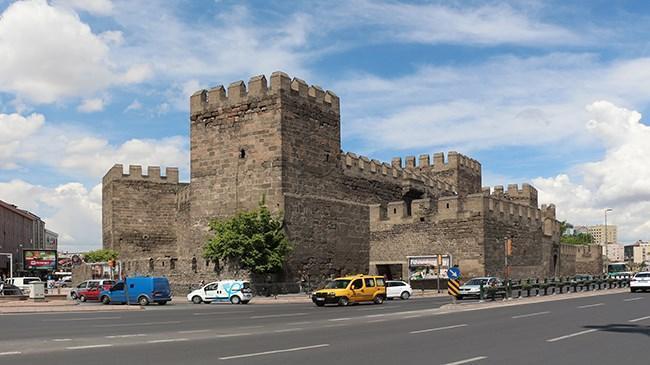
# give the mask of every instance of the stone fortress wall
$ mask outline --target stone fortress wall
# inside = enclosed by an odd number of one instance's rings
[[[403,261],[408,254],[452,253],[469,272],[478,274],[501,273],[503,253],[498,243],[507,235],[515,240],[516,266],[521,275],[557,272],[558,262],[551,263],[552,255],[558,256],[559,230],[553,206],[537,208],[537,192],[531,185],[496,187],[492,191],[481,188],[481,163],[453,151],[446,154],[424,155],[393,159],[390,164],[341,150],[339,98],[332,92],[276,71],[267,83],[266,76],[255,76],[246,84],[241,81],[196,92],[190,97],[190,183],[178,183],[178,169],[168,168],[162,177],[159,167],[150,167],[144,176],[140,166],[130,166],[127,175],[120,164],[110,169],[103,180],[103,247],[117,249],[128,273],[144,268],[151,274],[165,274],[181,285],[215,278],[233,276],[233,272],[219,263],[202,264],[201,250],[208,237],[207,224],[212,219],[229,217],[239,211],[255,208],[263,200],[271,210],[283,213],[286,233],[295,246],[281,280],[321,281],[328,276],[373,271],[376,263]]]

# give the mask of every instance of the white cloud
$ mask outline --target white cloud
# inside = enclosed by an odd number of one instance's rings
[[[124,112],[141,110],[143,106],[137,99],[130,104],[129,104],[125,110],[126,111]]]
[[[647,213],[650,208],[650,168],[647,163],[647,156],[650,156],[650,128],[641,122],[641,116],[638,112],[619,107],[607,101],[599,101],[588,105],[587,110],[592,118],[587,124],[587,130],[603,142],[606,148],[605,155],[601,160],[576,166],[574,176],[563,174],[549,178],[539,178],[532,180],[540,192],[540,201],[553,202],[557,204],[559,218],[567,220],[574,224],[603,224],[605,208],[614,208],[613,212],[609,214],[610,222],[619,226],[619,238],[630,243],[638,239],[650,239],[650,217]]]
[[[22,98],[37,103],[51,103],[69,97],[84,96],[106,88],[117,83],[130,83],[139,82],[150,75],[144,67],[138,66],[129,69],[129,64],[120,66],[121,59],[116,58],[117,62],[111,61],[111,52],[109,44],[120,43],[120,36],[115,32],[108,31],[97,36],[87,24],[82,22],[77,14],[68,7],[51,6],[44,0],[32,0],[12,3],[0,16],[0,52],[3,56],[0,60],[0,91],[13,93]],[[89,8],[100,9],[101,2],[90,2],[82,1],[68,4],[87,4]]]
[[[101,183],[89,190],[79,183],[68,183],[52,188],[31,184],[22,180],[12,180],[8,182],[0,182],[0,199],[15,204],[20,208],[29,210],[38,215],[46,222],[46,227],[59,233],[59,248],[63,250],[76,251],[83,251],[100,248],[101,244]]]
[[[494,57],[482,63],[454,67],[448,66],[422,66],[411,74],[394,78],[384,78],[365,73],[343,75],[331,88],[340,95],[344,115],[343,128],[344,139],[358,141],[369,154],[378,148],[395,150],[406,149],[429,149],[441,146],[457,148],[466,152],[506,146],[545,146],[571,140],[571,144],[563,144],[562,149],[593,148],[594,137],[584,133],[584,121],[588,116],[582,106],[602,98],[614,101],[643,105],[650,104],[650,58],[604,63],[590,54],[567,54],[563,53],[524,58],[511,56]],[[629,73],[637,74],[636,82],[630,79]]]
[[[92,98],[88,99],[84,99],[81,104],[77,107],[78,112],[89,113],[101,111],[104,109],[105,103],[103,99],[101,98]]]
[[[26,165],[40,164],[58,169],[62,174],[99,179],[114,163],[164,166],[176,166],[186,170],[189,162],[189,156],[187,146],[187,138],[178,136],[158,139],[130,139],[122,143],[110,143],[104,138],[88,131],[60,125],[47,125],[42,115],[36,114],[26,117],[15,114],[0,114],[0,168],[8,169],[17,167],[21,164]]]
[[[370,34],[373,41],[384,42],[389,39],[404,42],[429,44],[452,43],[486,45],[513,44],[534,47],[553,45],[575,44],[583,40],[581,36],[566,28],[536,19],[534,12],[529,9],[518,10],[507,4],[488,4],[477,6],[465,5],[461,7],[453,5],[401,3],[368,1],[354,1],[338,6],[333,9],[327,6],[319,9],[321,13],[333,15],[320,17],[324,26],[331,30],[335,28],[353,28],[361,26],[371,26],[366,31]]]
[[[112,14],[113,8],[113,4],[111,0],[55,0],[54,3],[61,6],[68,7],[75,10],[83,11],[87,12],[91,14],[104,16]]]

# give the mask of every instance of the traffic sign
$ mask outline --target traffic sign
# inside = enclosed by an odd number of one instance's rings
[[[454,279],[449,279],[447,284],[448,288],[448,295],[455,297],[458,297],[459,293],[459,281]]]
[[[452,267],[447,270],[447,275],[449,279],[458,279],[461,277],[461,273],[459,268],[457,267]]]

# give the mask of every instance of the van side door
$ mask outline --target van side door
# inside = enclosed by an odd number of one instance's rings
[[[113,286],[110,290],[110,292],[111,302],[124,303],[126,303],[126,297],[124,287],[124,282],[119,282]]]
[[[351,294],[350,298],[349,298],[351,302],[360,302],[365,300],[365,295],[363,283],[363,279],[354,279],[350,285]]]

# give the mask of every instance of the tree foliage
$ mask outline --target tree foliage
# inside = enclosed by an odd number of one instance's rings
[[[237,264],[241,268],[257,274],[265,274],[279,272],[282,268],[286,257],[291,250],[291,246],[283,230],[282,218],[273,216],[265,205],[261,204],[258,209],[239,213],[228,219],[216,219],[209,223],[210,230],[214,235],[204,246],[203,254],[204,258],[214,261],[222,260]]]
[[[100,250],[90,251],[84,255],[84,261],[88,263],[101,262],[106,262],[110,260],[116,260],[119,255],[116,251],[109,249],[98,249]]]
[[[560,242],[562,243],[578,245],[584,245],[593,243],[593,238],[590,234],[586,233],[576,233],[575,230],[572,234],[567,233],[569,230],[575,228],[572,224],[565,221],[561,221],[560,224],[560,234],[561,232]]]

